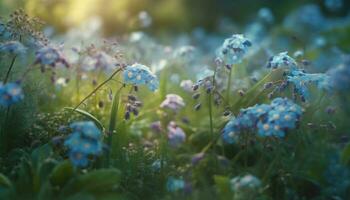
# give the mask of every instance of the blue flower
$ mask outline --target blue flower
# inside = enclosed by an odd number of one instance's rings
[[[22,55],[26,52],[27,48],[21,43],[17,41],[6,41],[8,42],[1,43],[0,46],[0,52],[13,54],[18,55]]]
[[[9,106],[19,102],[22,100],[23,100],[24,96],[21,88],[19,84],[15,83],[8,83],[4,85],[1,82],[0,84],[0,105],[5,106]]]
[[[50,46],[44,46],[35,52],[36,56],[35,64],[39,64],[43,66],[50,66],[54,67],[58,64],[61,64],[68,68],[69,66],[69,65],[67,61],[64,57],[61,51],[57,48]]]
[[[274,136],[281,137],[281,138],[285,136],[285,132],[282,129],[277,123],[273,122],[268,122],[264,123],[261,121],[259,121],[257,125],[258,133],[259,136],[263,137],[270,136]]]
[[[301,116],[302,112],[302,108],[290,100],[286,98],[276,98],[269,105],[265,104],[257,105],[244,109],[242,109],[236,118],[234,117],[227,123],[222,131],[223,134],[222,137],[225,142],[231,144],[235,142],[239,139],[240,134],[247,132],[257,132],[258,135],[262,137],[270,136],[283,137],[285,136],[287,130],[295,128],[296,124],[299,120]]]
[[[81,132],[83,136],[88,138],[95,139],[100,139],[101,135],[101,132],[96,126],[93,122],[89,121],[83,121],[81,122],[75,122],[70,125],[70,126],[74,131]]]
[[[239,122],[233,117],[225,126],[223,130],[222,131],[222,136],[224,141],[229,144],[233,144],[235,142],[239,139],[239,133],[240,131]]]
[[[276,55],[271,57],[268,62],[267,67],[268,68],[276,69],[279,68],[289,69],[294,70],[292,69],[297,69],[297,64],[295,60],[287,54],[289,53],[287,52],[282,52]]]
[[[88,156],[97,156],[101,154],[103,144],[101,140],[101,132],[92,121],[84,121],[82,122],[76,122],[71,124],[70,127],[73,131],[69,137],[65,140],[64,144],[69,150],[69,157],[72,162],[75,166],[81,167],[85,167],[88,163]]]
[[[166,185],[167,191],[172,192],[174,192],[179,191],[184,189],[186,184],[184,180],[182,179],[178,179],[173,177],[169,177],[167,180]]]
[[[86,167],[88,164],[88,155],[84,154],[80,152],[74,151],[70,151],[69,154],[69,158],[73,164],[74,165],[78,167]]]
[[[229,38],[225,40],[221,47],[217,50],[216,55],[218,58],[224,62],[224,64],[231,65],[236,64],[241,62],[243,58],[246,54],[248,50],[252,45],[251,41],[246,38],[241,34],[234,34]]]
[[[319,73],[313,74],[305,73],[304,71],[300,70],[292,70],[287,76],[287,80],[290,84],[291,82],[295,88],[295,92],[301,96],[307,99],[309,96],[309,94],[308,85],[315,84],[319,89],[330,90],[330,84],[329,77],[327,74],[323,74]]]
[[[148,87],[151,91],[156,91],[154,90],[158,89],[159,83],[157,78],[149,69],[149,68],[144,65],[143,65],[136,63],[134,64],[126,67],[123,73],[124,82],[127,84],[140,85],[147,85]]]

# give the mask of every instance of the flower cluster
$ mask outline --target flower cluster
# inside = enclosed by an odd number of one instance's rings
[[[26,52],[27,48],[21,43],[17,41],[6,41],[8,42],[1,43],[0,46],[0,52],[13,54],[16,55],[22,55]]]
[[[178,95],[174,94],[168,94],[167,96],[166,94],[166,99],[161,103],[160,107],[162,108],[169,109],[175,112],[179,112],[178,111],[185,106],[185,104],[183,100],[183,98]]]
[[[241,34],[235,34],[230,37],[230,38],[226,39],[222,45],[217,51],[216,56],[227,65],[231,65],[235,64],[240,63],[250,47],[252,46],[252,43],[246,38]]]
[[[169,177],[167,180],[166,187],[169,192],[174,192],[179,191],[185,189],[186,183],[183,179],[178,179],[173,177]]]
[[[47,44],[48,40],[42,32],[38,31],[38,27],[39,29],[43,24],[43,23],[39,18],[31,17],[25,13],[23,9],[19,9],[17,10],[16,10],[11,14],[9,19],[5,22],[0,22],[0,37],[6,40],[20,40],[28,46],[36,43]]]
[[[123,73],[124,82],[127,84],[138,85],[146,85],[151,91],[155,91],[158,88],[159,82],[156,76],[151,72],[147,66],[140,64],[136,63],[134,64],[126,67]]]
[[[42,47],[36,51],[36,57],[35,64],[40,64],[42,67],[43,70],[45,66],[50,66],[54,67],[59,63],[64,65],[64,66],[68,68],[69,66],[68,62],[67,61],[60,50],[57,48],[50,46],[44,46]]]
[[[306,73],[305,70],[298,68],[298,64],[292,57],[288,56],[287,52],[282,52],[270,58],[266,68],[276,69],[280,69],[284,70],[284,75],[285,79],[280,84],[275,87],[273,91],[269,95],[271,98],[275,92],[280,92],[284,90],[289,85],[291,85],[295,88],[293,93],[294,97],[300,96],[302,101],[306,101],[309,96],[309,91],[308,87],[311,85],[316,85],[319,89],[323,89],[329,91],[331,86],[330,81],[329,75],[321,73],[316,73],[314,74],[310,73]],[[275,84],[271,83],[265,84],[264,88],[266,89],[270,88]]]
[[[276,68],[291,69],[289,70],[297,69],[297,64],[295,60],[287,54],[289,53],[287,52],[282,52],[276,55],[271,57],[268,62],[267,67],[267,68],[278,69]]]
[[[168,134],[168,140],[171,147],[177,147],[183,143],[184,143],[186,139],[186,135],[184,131],[179,127],[177,125],[174,121],[171,121],[168,125],[167,127],[168,131],[167,136]]]
[[[130,94],[127,98],[126,109],[124,116],[124,119],[129,121],[131,113],[135,116],[137,116],[139,113],[139,108],[142,107],[142,102],[138,100],[136,96]]]
[[[3,84],[0,81],[0,105],[5,106],[10,106],[21,101],[24,97],[22,90],[19,84],[15,83],[11,83]]]
[[[328,75],[319,73],[315,74],[310,74],[306,73],[302,70],[292,70],[287,76],[287,81],[292,84],[293,84],[295,93],[301,96],[302,99],[307,99],[309,95],[308,87],[307,86],[311,84],[315,84],[318,88],[323,89],[329,89],[330,84],[329,83],[329,77]]]
[[[242,109],[237,117],[233,117],[226,125],[223,130],[223,140],[228,143],[233,143],[239,139],[240,134],[246,131],[257,131],[258,135],[264,137],[269,136],[284,137],[287,130],[295,128],[297,123],[301,116],[302,112],[302,108],[290,100],[286,98],[275,98],[270,105],[265,104],[257,105],[244,109]]]
[[[69,148],[69,157],[71,161],[75,166],[82,167],[88,166],[89,156],[98,156],[102,151],[103,144],[101,141],[101,132],[92,121],[83,121],[81,122],[76,122],[71,124],[70,127],[73,131],[69,137],[65,140],[64,145]]]

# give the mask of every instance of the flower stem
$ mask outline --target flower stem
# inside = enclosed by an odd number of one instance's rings
[[[114,71],[112,75],[100,84],[88,95],[76,106],[75,106],[73,110],[77,109],[80,105],[84,102],[95,93],[104,85],[107,83],[116,75],[123,69],[121,68],[119,68],[115,71]]]
[[[9,67],[5,77],[3,83],[6,84],[9,78],[9,76],[11,72],[14,65],[15,61],[17,57],[17,55],[15,55],[12,59],[11,63]]]
[[[231,85],[232,77],[233,65],[232,65],[229,71],[229,75],[227,85],[227,89],[226,100],[229,104],[230,100]]]

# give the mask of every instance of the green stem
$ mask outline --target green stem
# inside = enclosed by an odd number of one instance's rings
[[[112,142],[113,134],[116,128],[117,122],[117,117],[119,108],[120,100],[120,91],[122,90],[123,86],[115,93],[115,94],[113,98],[111,110],[110,114],[110,118],[108,131],[107,138],[107,144],[109,148],[108,152],[107,150],[106,161],[106,166],[109,167],[110,165],[110,152],[112,149]]]
[[[226,100],[229,104],[230,99],[231,85],[232,77],[233,65],[232,65],[230,70],[229,71],[229,75],[227,85],[227,89]]]
[[[104,85],[107,83],[116,75],[122,70],[122,68],[118,68],[114,73],[113,71],[113,74],[99,85],[88,95],[76,106],[75,105],[74,110],[78,108],[81,104],[89,98],[95,93]]]
[[[212,93],[208,94],[208,109],[209,113],[210,125],[211,138],[214,139],[214,134],[213,125],[213,121],[212,106]]]
[[[6,84],[9,78],[9,76],[11,72],[15,62],[17,56],[14,56],[9,67],[5,77],[3,83]]]

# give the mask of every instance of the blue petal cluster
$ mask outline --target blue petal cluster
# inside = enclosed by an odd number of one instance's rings
[[[6,41],[8,42],[1,43],[0,46],[0,52],[13,54],[18,55],[24,55],[22,54],[26,53],[27,48],[21,43],[17,41]]]
[[[3,84],[0,82],[0,105],[5,106],[7,107],[12,105],[21,101],[24,97],[22,90],[19,84],[15,83],[11,83]]]
[[[287,130],[295,128],[297,122],[300,118],[302,113],[302,108],[290,100],[286,98],[276,98],[269,105],[265,104],[257,105],[244,109],[242,109],[237,117],[233,117],[226,125],[223,130],[223,140],[228,143],[231,144],[238,140],[241,133],[246,132],[257,132],[259,136],[265,137],[270,136],[284,137]]]
[[[103,144],[101,141],[101,132],[92,121],[83,121],[81,122],[76,122],[71,124],[70,127],[73,131],[71,135],[65,140],[64,145],[69,148],[69,157],[71,161],[75,166],[82,167],[86,167],[88,164],[88,156],[98,156],[102,152],[102,148]]]
[[[151,72],[147,66],[140,64],[136,63],[134,64],[126,67],[123,73],[124,82],[127,84],[140,85],[145,85],[152,91],[158,90],[159,82],[156,76]]]
[[[68,69],[69,65],[67,61],[60,50],[54,47],[50,46],[44,46],[37,50],[36,53],[36,57],[35,64],[39,64],[43,66],[50,66],[54,67],[59,63],[67,67]]]
[[[306,73],[302,70],[292,70],[287,76],[287,81],[292,84],[293,84],[295,91],[295,92],[305,99],[309,97],[308,85],[312,84],[316,85],[319,89],[322,89],[329,90],[330,86],[329,77],[327,74],[318,73],[316,74],[312,74]]]
[[[173,177],[169,177],[167,180],[166,185],[167,191],[172,192],[174,192],[179,191],[184,189],[186,184],[184,180],[182,179],[178,179]]]
[[[272,56],[269,60],[269,61],[267,65],[267,68],[278,69],[276,68],[290,69],[292,70],[297,69],[297,64],[295,60],[287,54],[289,53],[287,52],[282,52],[274,56]]]
[[[248,50],[252,45],[251,41],[246,38],[241,34],[234,34],[229,38],[225,40],[221,47],[217,50],[216,55],[220,60],[224,62],[224,64],[231,65],[236,64],[241,62],[243,58],[246,54]]]

